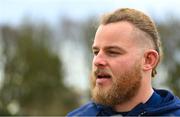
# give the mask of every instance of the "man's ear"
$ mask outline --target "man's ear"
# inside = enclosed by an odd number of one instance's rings
[[[149,50],[145,52],[144,57],[143,70],[148,71],[146,70],[154,69],[152,68],[156,67],[157,64],[159,60],[159,55],[157,51],[155,50]]]

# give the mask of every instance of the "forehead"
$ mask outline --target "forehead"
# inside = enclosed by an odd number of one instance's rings
[[[120,22],[116,23],[112,23],[104,25],[100,25],[96,33],[94,41],[93,46],[97,46],[99,47],[109,45],[119,45],[127,47],[132,46],[133,46],[134,42],[134,37],[133,32],[134,26],[131,24],[127,22]]]

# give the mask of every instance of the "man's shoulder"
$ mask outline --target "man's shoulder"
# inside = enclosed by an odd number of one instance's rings
[[[172,92],[166,90],[162,90],[163,89],[159,90],[155,90],[157,94],[158,93],[161,97],[161,99],[160,103],[156,106],[157,107],[152,110],[157,113],[158,115],[158,113],[162,113],[163,116],[180,116],[180,101],[179,97],[175,96]]]
[[[98,113],[98,109],[96,105],[96,104],[91,101],[87,103],[88,104],[83,105],[80,107],[67,114],[67,116],[86,116],[84,115],[89,116],[94,116]]]

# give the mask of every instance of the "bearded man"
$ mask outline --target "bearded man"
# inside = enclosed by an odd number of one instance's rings
[[[153,78],[156,74],[156,68],[161,58],[162,53],[161,48],[161,43],[160,38],[158,34],[157,29],[154,23],[150,17],[140,11],[133,9],[127,8],[123,8],[115,11],[111,13],[103,15],[96,33],[92,47],[94,55],[92,63],[91,89],[92,95],[92,101],[69,113],[68,116],[114,116],[118,115],[125,116],[175,116],[180,115],[180,102],[179,98],[175,96],[167,90],[158,90],[153,88],[151,83]]]

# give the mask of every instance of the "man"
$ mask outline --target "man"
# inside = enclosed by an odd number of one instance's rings
[[[124,8],[123,9],[119,9],[109,14],[104,15],[101,20],[100,24],[97,30],[92,48],[94,55],[92,66],[92,75],[91,79],[92,89],[91,87],[92,95],[92,101],[85,105],[69,113],[68,116],[114,116],[118,115],[127,116],[173,116],[180,115],[180,100],[175,96],[169,92],[165,90],[161,90],[153,89],[151,84],[152,78],[156,73],[156,67],[160,60],[162,55],[160,39],[158,35],[157,29],[154,23],[148,16],[141,12],[134,9]]]

